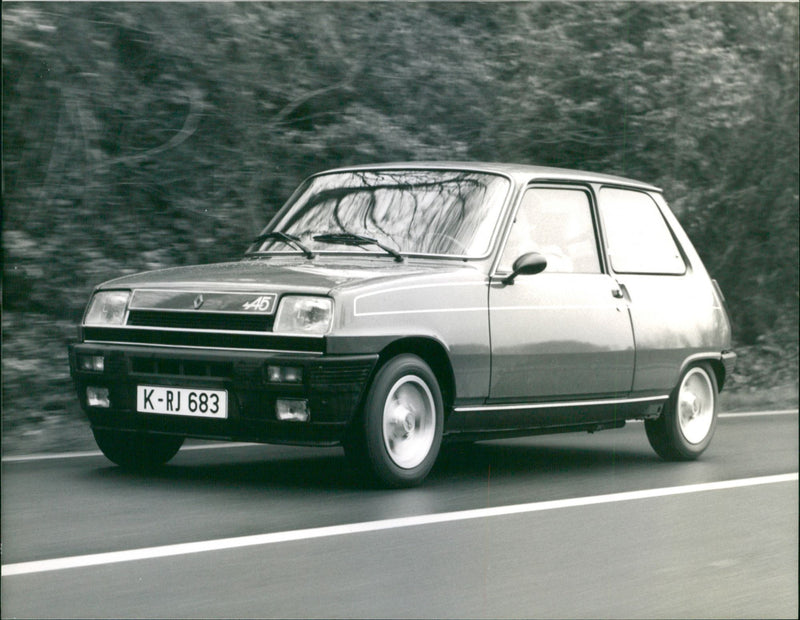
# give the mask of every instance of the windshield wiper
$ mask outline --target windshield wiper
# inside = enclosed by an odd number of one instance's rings
[[[394,257],[396,262],[403,262],[404,258],[400,253],[372,238],[356,234],[344,232],[345,233],[332,233],[316,235],[312,238],[316,241],[327,243],[354,246],[374,245]]]
[[[294,235],[278,231],[272,231],[263,233],[254,239],[252,243],[255,244],[260,244],[268,240],[277,240],[282,241],[288,245],[292,246],[304,254],[308,259],[312,259],[315,255],[309,248],[302,244],[299,238]],[[261,254],[261,252],[252,251],[245,254]]]

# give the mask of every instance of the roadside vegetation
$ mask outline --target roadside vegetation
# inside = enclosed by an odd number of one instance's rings
[[[82,442],[83,424],[69,380],[66,347],[94,284],[140,270],[236,258],[304,176],[328,167],[382,161],[432,159],[504,161],[569,167],[630,176],[659,185],[727,297],[740,362],[723,403],[729,408],[797,406],[798,364],[798,169],[798,5],[794,3],[67,3],[12,3],[3,6],[3,179],[3,274],[2,363],[4,451],[28,445],[63,448]]]

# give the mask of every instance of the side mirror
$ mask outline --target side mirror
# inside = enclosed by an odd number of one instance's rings
[[[519,275],[534,275],[540,273],[546,269],[547,263],[546,257],[537,252],[530,252],[523,255],[516,259],[512,267],[512,273],[501,281],[505,284],[513,284],[515,279]]]

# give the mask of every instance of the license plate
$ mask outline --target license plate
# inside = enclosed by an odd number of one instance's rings
[[[227,418],[228,411],[227,402],[227,390],[209,390],[140,385],[137,388],[137,411],[145,413],[151,413],[223,419]]]

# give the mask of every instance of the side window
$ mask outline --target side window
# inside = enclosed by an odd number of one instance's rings
[[[581,190],[537,187],[529,189],[525,192],[510,233],[499,267],[503,271],[510,272],[514,261],[525,252],[539,252],[547,258],[546,272],[571,273],[600,273],[600,265],[588,193]]]
[[[680,275],[685,273],[686,266],[667,225],[655,202],[646,193],[635,191],[610,188],[602,188],[598,194],[599,208],[605,232],[608,253],[613,270],[618,273],[635,273]]]

